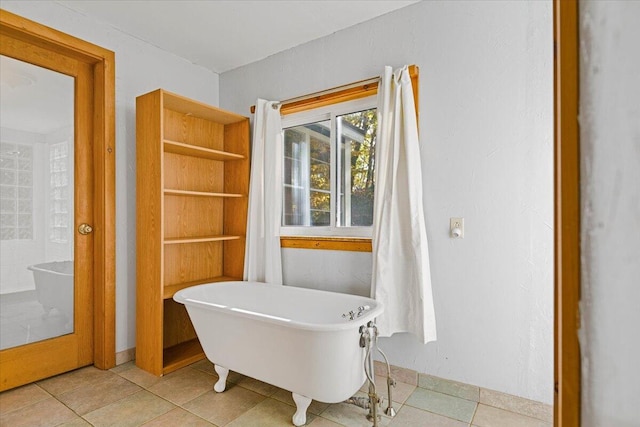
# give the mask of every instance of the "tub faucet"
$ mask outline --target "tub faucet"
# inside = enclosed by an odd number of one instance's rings
[[[367,419],[373,423],[373,427],[377,427],[381,417],[378,412],[379,408],[382,404],[383,398],[376,393],[375,377],[373,355],[373,350],[378,351],[384,358],[387,368],[388,407],[384,410],[385,415],[392,417],[396,415],[396,411],[393,407],[392,390],[396,383],[391,377],[390,366],[387,357],[377,345],[378,330],[374,322],[370,320],[367,324],[360,327],[360,347],[367,349],[364,364],[364,368],[365,374],[369,383],[368,397],[364,398],[353,397],[345,402],[368,409]]]
[[[357,308],[357,312],[353,310],[352,310],[347,313],[342,314],[343,319],[344,318],[348,318],[349,320],[353,320],[360,317],[365,312],[370,309],[370,306],[366,305],[364,306],[360,306]]]

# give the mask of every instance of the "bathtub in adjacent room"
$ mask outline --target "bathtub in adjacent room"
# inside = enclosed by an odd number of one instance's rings
[[[38,302],[42,305],[46,318],[54,308],[62,315],[67,317],[67,326],[73,328],[74,298],[74,261],[57,261],[37,264],[28,267],[33,273],[37,297]]]

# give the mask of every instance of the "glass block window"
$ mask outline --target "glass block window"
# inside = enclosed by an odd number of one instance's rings
[[[50,145],[50,196],[49,237],[51,242],[58,243],[68,243],[69,239],[70,218],[69,205],[70,192],[69,177],[69,169],[68,146],[67,142],[64,142]]]
[[[0,147],[0,240],[33,240],[33,228],[33,148],[26,145],[1,142]]]

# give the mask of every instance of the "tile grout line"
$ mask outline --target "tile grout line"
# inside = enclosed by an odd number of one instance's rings
[[[93,412],[106,407],[112,404],[114,404],[134,395],[146,389],[121,376],[118,373],[107,370],[106,371],[110,372],[140,388],[141,389],[137,391],[114,401],[99,407],[92,410],[83,415],[81,415],[74,411],[80,418],[88,423],[92,426],[94,425],[88,420],[85,416]]]
[[[540,417],[530,415],[523,412],[520,412],[491,404],[483,402],[482,403],[479,398],[478,404],[482,404],[486,406],[494,408],[499,409],[512,413],[535,419],[542,422],[549,423],[549,421],[545,419],[539,418]],[[545,404],[547,403],[537,401],[514,395],[512,395],[494,390],[484,388],[480,386],[480,391],[484,389],[488,391],[502,394],[506,396],[512,397],[536,404],[541,405],[550,406],[553,412],[553,405]],[[553,421],[550,422],[553,424]]]
[[[66,404],[60,400],[55,396],[47,390],[43,388],[36,382],[33,382],[34,385],[42,390],[55,400],[70,410],[77,416],[82,419],[86,421],[82,415],[78,414],[76,411],[71,408]]]
[[[472,426],[475,419],[476,414],[477,414],[480,404],[479,399],[477,403],[476,401],[476,406],[475,406],[473,415],[471,418],[470,423],[469,421],[469,426]]]
[[[31,403],[11,410],[7,412],[0,412],[0,417],[4,417],[9,414],[21,409],[29,407],[48,399],[48,397],[44,397],[41,399]],[[35,383],[31,383],[43,391],[51,397],[56,398],[53,396],[45,390],[40,387],[34,382]],[[9,392],[16,389],[10,389],[12,390],[7,390],[1,393]]]
[[[210,424],[217,426],[218,425],[200,416],[183,406],[201,397],[213,389],[206,391],[190,400],[181,404],[177,404],[151,391],[146,387],[144,387],[122,376],[126,380],[140,387],[144,390],[165,401],[176,407],[171,409],[179,408],[201,419]],[[242,385],[235,383],[231,383],[234,385],[265,397],[263,400],[271,398],[271,396],[267,396],[242,386]],[[213,377],[218,377],[214,375],[207,371],[195,368],[189,366],[188,368]],[[232,422],[262,402],[262,401],[244,411],[242,415],[240,415],[227,423],[228,424]],[[165,412],[165,413],[145,422],[143,425],[152,421],[152,420],[164,415],[169,411]],[[133,368],[131,368],[121,372],[126,372]],[[120,372],[115,374],[120,376]]]
[[[177,408],[179,408],[192,415],[210,424],[215,425],[215,424],[205,419],[183,407],[182,405],[179,405],[149,390],[149,388],[136,383],[127,378],[120,375],[120,372],[114,372],[115,374],[128,381],[140,387],[142,389],[139,391],[145,391],[162,400],[174,406],[170,410],[151,419],[144,422],[141,426],[143,426],[158,418],[163,416]],[[135,364],[130,368],[121,372],[126,372],[130,370],[135,368],[139,369]],[[192,402],[191,401],[201,396],[200,395],[184,403]],[[209,372],[200,371],[206,374]],[[84,420],[88,422],[88,420]]]

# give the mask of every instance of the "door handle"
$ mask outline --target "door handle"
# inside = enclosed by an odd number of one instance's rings
[[[78,232],[81,234],[85,235],[90,234],[93,230],[92,226],[88,225],[90,224],[82,223],[78,228]]]

